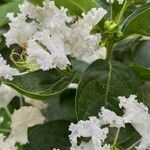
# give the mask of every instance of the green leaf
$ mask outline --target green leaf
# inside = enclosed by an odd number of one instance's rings
[[[47,121],[62,120],[67,120],[72,122],[76,121],[75,108],[75,96],[76,90],[74,89],[68,89],[62,93],[61,94],[56,96],[56,97],[51,98],[45,101],[48,106],[47,107],[47,108],[42,111]]]
[[[143,9],[145,10],[135,12],[129,16],[126,20],[123,25],[123,28],[124,36],[128,36],[128,35],[136,33],[139,34],[147,36],[150,36],[150,25],[149,21],[150,15],[150,8],[146,9]]]
[[[141,66],[136,65],[132,65],[131,67],[136,73],[137,71],[137,73],[140,77],[141,79],[146,81],[150,81],[150,68],[146,68]]]
[[[79,84],[76,97],[76,103],[77,115],[78,119],[85,119],[89,116],[97,116],[100,111],[101,107],[105,107],[115,112],[120,115],[122,115],[122,111],[119,107],[118,95],[119,96],[124,96],[128,97],[131,94],[135,94],[139,96],[140,98],[143,97],[141,89],[141,83],[137,75],[133,72],[131,68],[120,63],[115,61],[109,62],[108,62],[104,60],[97,60],[84,72]],[[134,143],[139,139],[139,134],[130,126],[126,128],[121,130],[117,142],[117,147],[122,150],[128,147]],[[106,140],[109,141],[112,145],[117,131],[112,128],[110,130],[110,137]]]
[[[97,60],[84,72],[80,81],[76,97],[76,107],[77,115],[78,119],[85,119],[89,116],[97,115],[100,110],[101,107],[104,106],[117,113],[121,113],[121,110],[119,109],[118,102],[118,96],[128,96],[132,94],[138,95],[142,97],[141,84],[138,77],[137,76],[132,70],[132,69],[127,66],[123,65],[118,62],[112,61],[113,62],[108,62],[104,60]]]
[[[18,1],[20,0],[17,0],[13,2],[9,2],[0,6],[0,27],[2,27],[7,24],[9,20],[8,19],[6,16],[8,14],[6,13],[13,12],[15,13],[19,11],[18,5],[20,4],[22,0]]]
[[[113,55],[115,60],[119,60],[119,61],[124,63],[129,64],[134,62],[134,52],[138,44],[141,42],[142,36],[138,35],[134,35],[136,36],[127,37],[129,38],[124,39],[116,44],[113,49]]]
[[[120,148],[118,149],[120,150],[124,150],[130,147],[132,144],[137,142],[140,138],[140,136],[130,124],[126,124],[125,128],[120,128],[119,136],[117,140],[116,147]],[[110,128],[109,131],[106,141],[106,143],[110,143],[113,144],[114,140],[114,138],[116,135],[118,129],[116,128]]]
[[[57,5],[58,7],[62,6],[68,9],[69,13],[69,14],[74,15],[81,15],[82,12],[86,12],[93,8],[94,7],[98,7],[98,5],[95,0],[55,0],[56,7]]]
[[[42,5],[44,0],[28,0],[29,2],[35,5],[43,6]]]
[[[142,40],[135,48],[133,56],[135,63],[147,68],[150,68],[150,40]]]
[[[75,75],[73,75],[63,71],[57,70],[51,69],[53,70],[45,71],[45,72],[40,70],[22,75],[14,77],[15,78],[11,81],[2,81],[6,84],[11,87],[15,89],[22,94],[36,99],[39,99],[53,96],[58,94],[65,90],[68,86],[73,80]]]
[[[28,135],[29,139],[29,144],[28,144],[22,149],[27,150],[52,150],[54,148],[58,148],[62,150],[69,150],[70,144],[68,136],[69,134],[68,125],[69,127],[70,123],[69,121],[62,120],[58,120],[60,121],[56,121],[48,122],[42,125],[38,125],[29,129]]]
[[[72,66],[74,70],[79,72],[82,73],[86,70],[89,65],[90,64],[88,64],[85,62],[78,60],[74,58],[72,58],[71,61]]]
[[[2,123],[0,123],[0,133],[3,133],[5,135],[9,135],[10,125],[11,120],[6,111],[4,108],[0,108],[0,117],[4,117],[2,118],[4,119]]]

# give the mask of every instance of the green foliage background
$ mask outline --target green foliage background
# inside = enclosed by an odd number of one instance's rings
[[[136,94],[140,100],[148,106],[150,106],[150,37],[145,37],[150,35],[150,3],[147,3],[138,8],[133,4],[129,7],[127,9],[122,22],[120,23],[121,31],[123,32],[123,36],[117,42],[113,48],[113,61],[107,60],[98,60],[91,65],[86,64],[83,62],[70,58],[72,62],[72,71],[68,73],[57,70],[51,70],[47,72],[37,71],[19,77],[15,77],[13,81],[2,81],[6,84],[17,90],[22,94],[34,98],[42,100],[46,103],[48,103],[48,108],[42,111],[48,121],[43,125],[39,125],[29,129],[29,141],[30,143],[24,146],[20,146],[19,149],[30,150],[48,150],[54,147],[64,150],[68,150],[70,145],[68,138],[68,125],[72,122],[77,122],[78,119],[85,119],[89,116],[97,114],[101,106],[105,106],[119,114],[123,112],[118,107],[118,103],[117,96],[128,96],[131,94]],[[70,15],[75,15],[80,16],[82,12],[86,12],[94,7],[103,7],[107,9],[108,13],[104,20],[96,26],[104,32],[104,22],[110,18],[116,20],[118,16],[118,12],[122,9],[116,2],[111,7],[103,0],[55,0],[57,7],[63,6],[68,8]],[[18,6],[23,0],[4,0],[0,2],[0,53],[13,65],[14,65],[9,58],[12,48],[7,49],[3,35],[9,28],[8,25],[8,20],[6,16],[7,12],[19,12]],[[133,144],[139,137],[138,133],[130,126],[127,126],[127,128],[122,130],[117,145],[118,149],[122,150]],[[0,116],[4,116],[5,120],[0,126],[1,129],[10,129],[9,124],[10,120],[4,109],[0,109]],[[72,81],[80,84],[78,90],[67,90],[67,87]],[[9,108],[11,112],[18,108],[16,104],[18,103],[18,98],[14,98],[12,102],[10,103]],[[42,0],[28,0],[36,5],[42,5]],[[112,131],[111,137],[115,136]],[[7,136],[7,132],[3,131]],[[109,141],[113,141],[110,137]],[[28,105],[25,102],[24,105]],[[129,135],[132,135],[129,139]],[[18,48],[14,46],[13,48]]]

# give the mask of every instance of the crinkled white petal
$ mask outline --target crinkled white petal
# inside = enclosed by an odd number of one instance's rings
[[[37,100],[27,97],[23,97],[25,98],[25,102],[27,102],[27,103],[32,105],[34,107],[40,110],[47,108],[47,105],[49,105],[45,103],[41,100]]]
[[[108,131],[108,128],[101,128],[99,119],[98,119],[95,117],[90,117],[89,120],[83,121],[82,120],[77,123],[78,124],[74,124],[72,123],[69,128],[70,132],[71,130],[71,135],[70,133],[69,138],[71,142],[72,146],[71,148],[72,150],[78,147],[77,144],[77,138],[84,137],[91,137],[91,141],[93,144],[94,149],[96,150],[100,148],[101,146],[102,148],[102,142],[106,139]],[[82,144],[81,147],[83,146]]]
[[[15,96],[19,96],[19,93],[15,91],[15,90],[8,86],[4,84],[1,84],[0,87],[0,108],[6,108],[7,106],[10,102]]]
[[[9,138],[5,139],[6,137],[2,134],[0,134],[0,150],[17,150],[17,147],[15,147],[15,142],[11,139]]]
[[[102,124],[106,125],[107,124],[111,125],[109,126],[111,127],[117,127],[118,128],[125,127],[123,119],[121,116],[119,116],[114,112],[104,108],[103,106],[101,109],[101,113],[99,113],[100,122],[101,120]]]
[[[49,69],[54,68],[53,59],[52,55],[41,47],[38,43],[33,40],[29,40],[28,43],[27,54],[28,52],[28,60],[29,62],[34,60],[39,67],[44,70],[48,70]]]
[[[92,53],[94,54],[87,53],[80,58],[80,60],[81,60],[89,64],[90,64],[96,60],[99,59],[105,59],[106,57],[106,52],[107,54],[106,50],[107,51],[105,47],[104,47],[102,48],[101,48],[98,50],[94,52]]]
[[[137,131],[141,136],[142,137],[141,142],[138,148],[141,150],[149,149],[150,147],[150,127],[149,129],[150,121],[150,114],[148,112],[148,108],[142,103],[137,101],[136,96],[131,94],[129,98],[123,97],[119,97],[120,102],[119,106],[124,108],[124,114],[123,116],[124,122],[132,124],[132,125]]]
[[[4,34],[4,35],[6,39],[6,43],[8,47],[13,44],[17,44],[21,46],[22,45],[26,43],[30,38],[37,30],[37,24],[33,21],[28,23],[26,20],[27,20],[27,17],[23,14],[18,14],[18,16],[17,17],[13,17],[14,15],[15,14],[11,13],[6,16],[8,16],[10,21],[12,22],[9,23],[10,29],[7,33]]]
[[[30,106],[29,107],[23,106],[25,107],[21,107],[18,111],[17,109],[12,115],[12,121],[11,128],[12,130],[9,136],[9,138],[12,138],[15,142],[19,142],[20,144],[24,144],[28,143],[28,138],[27,134],[28,128],[38,124],[43,124],[45,119],[41,113],[40,110],[34,107]]]
[[[98,8],[100,9],[93,8],[87,14],[83,13],[83,15],[82,13],[83,19],[80,18],[76,23],[72,25],[72,31],[70,43],[70,51],[72,52],[72,56],[80,60],[86,61],[86,62],[90,63],[96,60],[97,59],[104,59],[106,55],[106,50],[100,48],[99,43],[101,40],[101,34],[93,34],[92,36],[91,32],[92,28],[102,19],[107,12],[102,8]]]
[[[19,75],[19,71],[16,69],[9,66],[11,65],[7,64],[6,59],[5,61],[1,55],[0,56],[0,78],[9,79],[7,80],[12,80],[13,78],[13,76],[18,75]]]
[[[99,47],[99,43],[101,40],[101,34],[97,34],[93,35],[91,33],[92,28],[102,19],[107,12],[102,8],[95,8],[91,9],[87,14],[83,13],[82,16],[84,18],[79,18],[75,23],[71,24],[72,18],[67,15],[67,9],[62,7],[59,9],[55,6],[54,1],[45,0],[42,7],[38,6],[35,6],[30,3],[26,1],[21,5],[19,7],[21,13],[16,15],[15,17],[13,13],[8,15],[11,22],[9,24],[11,29],[5,34],[7,45],[9,46],[12,44],[16,43],[23,47],[27,49],[27,64],[33,63],[35,67],[36,64],[38,68],[45,70],[57,67],[61,69],[65,69],[70,63],[69,58],[68,60],[67,55],[71,55],[72,57],[76,57],[77,59],[86,61],[86,62],[90,63],[100,58],[103,59],[106,57],[106,50]],[[45,46],[46,50],[42,47],[37,44],[37,40],[38,41]]]

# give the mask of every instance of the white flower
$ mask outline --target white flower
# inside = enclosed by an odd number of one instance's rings
[[[103,49],[99,47],[99,43],[101,40],[101,34],[97,34],[93,35],[90,33],[92,29],[104,16],[107,12],[102,8],[98,8],[100,9],[93,8],[87,14],[83,13],[83,15],[82,13],[83,19],[80,18],[76,23],[72,25],[72,31],[70,43],[70,51],[72,52],[72,56],[77,58],[77,59],[85,61],[90,63],[94,61],[99,58],[100,58],[104,59],[106,56],[106,51]]]
[[[109,126],[111,127],[117,127],[118,128],[125,127],[124,122],[122,117],[116,115],[116,113],[107,109],[106,110],[103,106],[101,109],[101,113],[99,113],[100,122],[101,120],[102,124],[106,125],[107,124],[111,125]]]
[[[0,150],[17,150],[17,147],[15,147],[15,143],[12,139],[8,138],[6,140],[6,137],[2,134],[0,134]]]
[[[75,150],[78,146],[77,145],[77,138],[84,137],[91,137],[91,141],[92,145],[94,148],[94,150],[100,150],[98,149],[102,147],[102,141],[103,143],[105,139],[106,139],[108,131],[108,128],[101,128],[100,123],[100,121],[95,117],[90,117],[89,120],[83,121],[82,120],[77,123],[78,124],[74,124],[72,123],[69,128],[69,129],[71,132],[70,136],[69,137],[72,145],[71,150]],[[81,146],[82,148],[83,146],[83,142]]]
[[[124,113],[123,118],[126,124],[127,123],[131,123],[132,125],[142,137],[141,143],[137,149],[142,150],[149,149],[150,147],[150,127],[149,129],[150,121],[150,114],[148,112],[148,108],[142,103],[137,101],[136,96],[131,94],[129,98],[123,97],[119,97],[120,102],[119,106],[124,108]]]
[[[37,30],[37,24],[33,21],[29,23],[25,20],[27,20],[27,17],[23,14],[18,14],[17,18],[16,16],[15,18],[13,13],[10,13],[6,16],[8,16],[10,21],[12,22],[9,23],[10,29],[7,33],[4,34],[4,35],[6,39],[6,43],[8,47],[11,45],[16,43],[17,44],[21,46],[25,44],[29,39]]]
[[[0,87],[0,108],[6,108],[7,106],[14,97],[19,95],[18,92],[15,91],[15,90],[4,84],[1,84]]]
[[[124,0],[117,0],[119,4],[123,4]],[[114,0],[105,0],[109,3],[114,3]]]
[[[90,10],[87,14],[83,13],[82,16],[84,18],[79,18],[79,20],[72,24],[72,18],[67,15],[67,9],[61,7],[59,10],[55,5],[54,1],[46,0],[43,3],[43,7],[33,5],[26,1],[21,5],[19,6],[20,10],[20,14],[15,17],[12,13],[8,15],[11,22],[9,24],[11,29],[5,34],[7,46],[16,43],[23,47],[23,48],[27,50],[27,54],[26,63],[30,64],[32,63],[34,67],[40,69],[47,70],[58,67],[60,69],[65,69],[71,63],[67,57],[68,54],[78,59],[83,60],[90,63],[100,58],[104,59],[106,56],[106,49],[98,47],[101,40],[101,34],[91,35],[91,31],[94,26],[103,18],[107,11],[102,8],[97,8],[99,9],[94,8]],[[31,65],[27,65],[29,66],[33,69]],[[22,30],[20,33],[20,28]]]
[[[107,51],[105,47],[103,47],[98,50],[94,52],[92,53],[94,54],[87,53],[80,58],[81,60],[89,64],[90,64],[96,60],[99,59],[105,59],[106,57],[106,51]]]
[[[17,69],[10,67],[11,66],[7,64],[6,59],[5,61],[1,55],[0,56],[0,78],[9,79],[7,80],[12,80],[13,78],[13,76],[18,75],[19,75],[19,71]]]
[[[22,107],[18,110],[15,111],[12,115],[12,121],[11,128],[12,130],[9,136],[9,138],[12,138],[15,142],[19,142],[21,144],[26,144],[28,142],[28,138],[27,133],[28,128],[38,124],[43,124],[45,119],[42,115],[39,109],[35,108],[31,106],[29,107],[24,107],[26,106]]]
[[[42,32],[38,32],[34,35],[33,40],[29,41],[28,45],[29,47],[27,49],[29,56],[31,56],[31,58],[34,58],[34,55],[32,54],[35,54],[35,56],[39,56],[39,59],[35,59],[37,62],[38,64],[39,60],[42,64],[42,60],[43,61],[45,65],[45,61],[43,60],[44,58],[42,57],[48,58],[49,58],[49,59],[46,64],[49,64],[50,68],[49,66],[48,69],[53,68],[59,67],[61,69],[65,69],[70,63],[67,57],[65,56],[69,53],[67,52],[66,51],[65,46],[63,41],[63,37],[59,34],[50,34],[49,30],[43,30]],[[35,53],[36,49],[37,48],[39,51],[39,53]],[[44,71],[43,66],[41,63],[40,65]],[[36,45],[36,46],[34,49],[35,43]],[[39,42],[34,42],[34,41],[38,41]],[[41,48],[38,48],[36,47],[40,47]],[[38,54],[41,53],[41,55]],[[41,46],[39,45],[42,44]],[[50,58],[51,57],[51,60]]]
[[[40,110],[47,108],[47,105],[49,105],[45,103],[41,100],[38,100],[32,99],[28,97],[23,97],[25,98],[25,102],[27,102],[27,103],[32,105],[34,107]]]
[[[52,55],[50,55],[47,51],[43,50],[43,48],[37,43],[33,40],[29,40],[28,43],[28,49],[27,47],[28,56],[27,61],[31,62],[33,61],[34,63],[34,60],[39,67],[40,68],[44,70],[48,70],[49,69],[54,68],[53,62],[53,58]]]

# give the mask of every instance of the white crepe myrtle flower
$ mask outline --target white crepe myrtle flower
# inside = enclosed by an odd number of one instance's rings
[[[15,146],[15,142],[11,139],[10,138],[6,138],[3,134],[0,134],[0,150],[17,150],[17,147]]]
[[[27,53],[27,59],[26,57],[27,65],[31,63],[43,70],[47,70],[58,67],[60,69],[65,69],[71,63],[67,57],[69,55],[83,61],[90,63],[100,58],[104,59],[106,56],[106,49],[98,47],[101,40],[101,33],[93,35],[90,33],[92,29],[104,16],[107,12],[102,8],[95,8],[91,9],[87,14],[83,13],[81,18],[78,19],[75,23],[71,23],[72,19],[71,17],[67,15],[67,9],[62,7],[59,9],[56,7],[54,1],[45,0],[42,7],[38,6],[35,6],[30,3],[26,1],[23,4],[19,6],[21,12],[16,16],[12,13],[8,15],[11,22],[9,24],[11,29],[3,35],[7,38],[6,39],[7,46],[16,43],[25,49]],[[21,33],[20,30],[22,26],[24,27]]]
[[[106,57],[106,51],[107,51],[105,47],[101,47],[100,49],[92,53],[93,54],[87,53],[80,57],[81,60],[89,64],[90,64],[96,60],[102,58],[100,59],[105,59]]]
[[[95,150],[96,150],[102,147],[102,141],[103,143],[105,139],[106,139],[108,131],[108,128],[101,128],[100,123],[100,121],[95,117],[90,117],[89,120],[83,121],[82,120],[77,123],[78,124],[74,124],[72,123],[69,128],[70,132],[71,130],[71,135],[70,133],[69,138],[71,142],[72,146],[71,145],[71,150],[74,150],[78,148],[77,142],[77,138],[84,137],[91,137],[92,148],[93,146]],[[83,147],[83,144],[80,146]]]
[[[25,102],[32,105],[34,107],[40,110],[45,109],[47,108],[48,104],[43,102],[42,100],[36,100],[28,97],[24,97]]]
[[[123,4],[124,0],[117,0],[119,4]],[[109,3],[114,3],[114,0],[105,0]]]
[[[119,97],[120,102],[119,106],[124,108],[124,113],[123,118],[125,123],[130,123],[136,130],[141,136],[142,137],[141,142],[137,148],[137,149],[141,150],[150,149],[150,127],[149,129],[150,121],[150,114],[148,112],[148,108],[142,103],[137,101],[136,96],[134,95],[130,95],[129,98],[123,97]]]
[[[9,48],[9,46],[16,43],[17,44],[21,46],[25,44],[29,39],[37,30],[37,23],[36,25],[35,21],[29,22],[31,23],[26,22],[27,18],[26,17],[24,14],[18,14],[17,18],[16,16],[15,18],[13,13],[9,13],[8,15],[7,13],[7,16],[11,22],[9,23],[10,29],[7,33],[4,34],[4,35],[6,38],[6,44]]]
[[[9,66],[11,65],[7,64],[6,59],[5,61],[1,55],[0,56],[0,78],[9,79],[7,80],[12,80],[13,78],[13,76],[18,75],[19,75],[19,71],[16,69]]]
[[[10,87],[4,84],[1,84],[0,87],[0,108],[6,108],[7,106],[10,102],[15,96],[19,96],[19,93]]]
[[[118,128],[125,127],[123,119],[121,116],[116,115],[116,113],[110,110],[106,109],[103,107],[101,109],[101,113],[99,113],[99,118],[103,125],[104,123],[104,125],[109,124],[110,126],[111,127],[117,127]]]
[[[38,49],[40,53],[44,53],[43,54],[42,56],[49,57],[46,55],[50,55],[48,56],[52,58],[51,59],[46,61],[50,61],[46,63],[53,68],[59,67],[61,69],[65,69],[70,63],[67,57],[65,56],[69,53],[65,51],[67,50],[66,49],[62,38],[63,38],[60,34],[56,34],[56,33],[50,36],[50,34],[49,30],[43,30],[42,32],[38,32],[34,35],[32,42],[29,43],[29,48],[27,48],[28,53],[30,53],[35,54],[34,52],[36,51],[36,46],[35,48],[33,47],[36,43],[36,45],[41,48]],[[39,61],[41,62],[43,61],[44,63],[43,58],[42,60],[39,54]],[[34,43],[33,40],[35,41],[39,41]],[[36,56],[37,56],[38,53],[36,53]],[[33,45],[32,43],[33,43],[35,44]],[[34,57],[34,55],[31,56]],[[41,66],[43,66],[42,63]],[[45,50],[45,54],[44,52]]]
[[[91,31],[94,26],[104,17],[107,12],[107,11],[102,8],[97,8],[99,9],[93,8],[86,14],[84,13],[82,14],[83,18],[80,18],[76,23],[71,26],[72,27],[72,31],[70,43],[70,50],[72,54],[71,55],[76,58],[90,63],[96,60],[97,59],[96,56],[103,59],[106,57],[106,51],[103,49],[99,47],[99,43],[101,40],[101,34],[94,34],[96,35],[91,34]]]
[[[25,107],[21,107],[18,111],[17,109],[12,115],[12,117],[11,130],[12,130],[9,136],[9,138],[13,139],[15,141],[21,143],[19,144],[24,144],[28,143],[28,139],[27,132],[28,128],[38,124],[43,124],[45,119],[42,115],[39,109],[36,108],[31,106],[28,107],[24,106]]]

